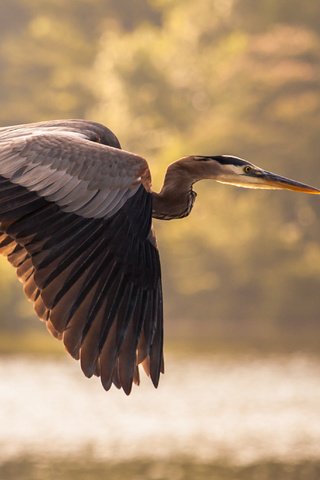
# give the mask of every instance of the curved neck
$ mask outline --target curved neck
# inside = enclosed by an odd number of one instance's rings
[[[197,179],[192,176],[178,161],[168,167],[165,177],[163,187],[159,193],[152,192],[153,200],[153,217],[156,218],[166,220],[181,218],[188,216],[192,209],[197,194],[193,191],[192,186]]]

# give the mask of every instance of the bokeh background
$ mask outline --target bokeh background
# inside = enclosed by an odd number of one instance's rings
[[[167,372],[157,393],[146,382],[127,399],[119,391],[103,392],[98,382],[83,380],[76,364],[64,357],[62,346],[49,336],[24,298],[12,268],[3,259],[0,264],[0,476],[7,479],[85,478],[216,479],[320,479],[320,320],[320,199],[290,192],[260,192],[237,189],[208,181],[195,185],[198,197],[190,219],[155,223],[162,262],[165,301]],[[198,0],[1,0],[0,7],[0,126],[59,118],[85,118],[103,122],[117,134],[123,147],[148,158],[156,191],[160,187],[167,164],[186,154],[234,154],[267,169],[319,187],[320,113],[320,3],[316,0]]]

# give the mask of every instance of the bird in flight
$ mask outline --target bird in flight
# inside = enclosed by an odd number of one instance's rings
[[[162,190],[158,193],[152,192],[150,172],[146,160],[138,155],[122,150],[117,137],[106,127],[98,123],[81,120],[58,120],[0,128],[0,251],[15,268],[26,295],[33,304],[35,312],[55,337],[62,340],[68,352],[80,362],[82,370],[87,377],[100,376],[104,389],[109,390],[112,384],[130,394],[133,382],[139,384],[139,365],[141,364],[156,388],[164,370],[163,349],[163,307],[160,262],[155,236],[152,227],[152,218],[167,220],[186,217],[191,212],[196,196],[192,184],[204,178],[241,187],[260,189],[285,189],[314,194],[320,193],[318,189],[268,172],[242,159],[232,156],[187,156],[168,166]]]

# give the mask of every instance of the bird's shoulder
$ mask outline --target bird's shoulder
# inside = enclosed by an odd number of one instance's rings
[[[85,181],[89,182],[89,188],[121,188],[134,187],[142,183],[146,189],[150,190],[151,178],[147,161],[140,155],[121,149],[119,141],[113,132],[103,125],[95,122],[83,120],[56,120],[44,122],[32,123],[0,128],[0,174],[6,173],[6,162],[21,168],[25,168],[31,165],[37,165],[64,172]]]

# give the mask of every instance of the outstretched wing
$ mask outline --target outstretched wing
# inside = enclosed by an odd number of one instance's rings
[[[163,323],[161,277],[159,255],[151,232],[152,210],[152,198],[148,188],[150,176],[146,160],[122,150],[115,136],[106,128],[98,124],[81,121],[41,122],[40,123],[0,129],[0,250],[16,268],[19,279],[23,282],[26,295],[34,304],[34,308],[40,319],[44,320],[52,334],[62,339],[69,353],[81,362],[81,367],[86,376],[99,375],[105,390],[109,389],[112,383],[130,393],[133,381],[139,383],[138,364],[142,363],[156,387],[163,367]]]

